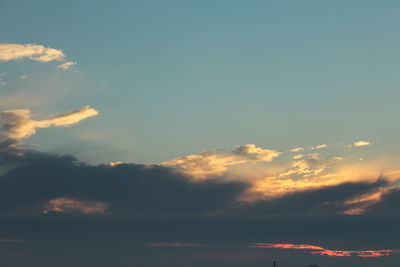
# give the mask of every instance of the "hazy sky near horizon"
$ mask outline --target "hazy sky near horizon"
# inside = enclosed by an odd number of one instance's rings
[[[400,185],[399,150],[400,48],[400,2],[392,0],[300,1],[225,0],[59,1],[0,0],[0,265],[16,266],[133,266],[262,266],[277,259],[281,267],[317,263],[323,266],[367,267],[382,264],[395,267],[399,259]]]

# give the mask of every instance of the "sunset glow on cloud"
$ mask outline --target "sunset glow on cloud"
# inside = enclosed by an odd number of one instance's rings
[[[273,150],[259,148],[254,145],[243,145],[230,152],[215,150],[209,150],[196,154],[182,157],[162,163],[163,166],[170,167],[189,176],[195,181],[211,179],[249,182],[250,188],[240,197],[244,201],[253,201],[261,199],[272,199],[299,192],[322,189],[347,183],[373,183],[380,179],[387,180],[389,184],[362,195],[356,195],[342,203],[343,207],[342,214],[355,215],[365,213],[369,207],[381,201],[380,197],[390,186],[394,186],[398,179],[396,174],[382,173],[382,165],[375,165],[368,162],[361,163],[338,155],[327,157],[327,153],[307,153],[307,150],[296,150],[304,152],[293,157]],[[311,150],[322,148],[328,149],[329,145],[325,144],[312,147]]]
[[[36,128],[44,128],[62,126],[69,126],[77,123],[84,119],[98,115],[98,111],[88,106],[78,110],[77,110],[61,115],[57,116],[44,120],[31,120],[32,115],[31,111],[27,109],[11,110],[0,111],[0,141],[11,140],[19,141],[27,138],[36,133]]]
[[[254,248],[272,248],[298,250],[310,250],[310,254],[324,255],[332,257],[359,257],[368,258],[388,256],[392,255],[396,255],[400,253],[400,250],[396,249],[397,250],[360,250],[362,251],[356,250],[331,250],[318,246],[302,244],[283,244],[261,243],[256,243],[247,247]]]
[[[353,146],[356,147],[367,146],[372,144],[371,142],[367,141],[358,141],[353,143],[347,146],[351,147]]]
[[[4,43],[0,43],[0,61],[4,61],[17,60],[27,58],[33,60],[42,62],[59,61],[65,59],[65,55],[62,50],[51,48],[46,47],[42,45],[32,44],[26,44]]]
[[[197,154],[182,157],[161,163],[164,166],[171,167],[197,179],[205,179],[209,177],[221,175],[231,167],[236,165],[248,163],[256,163],[269,162],[280,155],[281,153],[275,150],[265,149],[258,147],[253,144],[247,144],[238,147],[232,151],[212,150],[207,150]]]

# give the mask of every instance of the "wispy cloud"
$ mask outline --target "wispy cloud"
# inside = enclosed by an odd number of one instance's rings
[[[25,75],[22,75],[16,78],[19,80],[25,80],[29,77],[28,76],[24,74]]]
[[[77,64],[76,62],[75,62],[70,61],[66,62],[57,66],[57,68],[64,70],[66,70]]]
[[[59,213],[78,214],[104,214],[110,206],[106,203],[94,201],[77,200],[70,198],[57,198],[51,200],[46,204],[42,213],[47,214],[53,212]]]
[[[73,111],[62,115],[57,116],[44,120],[31,120],[32,115],[31,111],[27,109],[23,109],[0,111],[0,142],[10,140],[15,141],[19,141],[27,138],[34,134],[35,134],[37,128],[44,128],[62,126],[67,126],[75,124],[87,118],[98,115],[98,111],[88,106],[81,109]]]
[[[400,250],[394,249],[396,250],[338,250],[334,250],[326,249],[322,247],[318,246],[302,244],[283,244],[261,243],[256,243],[247,247],[254,248],[275,248],[282,249],[305,250],[311,250],[310,254],[324,255],[334,257],[361,257],[365,258],[380,257],[392,255],[396,254],[400,254]]]
[[[322,144],[315,146],[311,148],[313,150],[318,149],[327,148],[330,146],[327,144]]]
[[[7,61],[27,59],[40,62],[62,61],[66,61],[65,63],[58,65],[58,69],[67,70],[78,63],[72,61],[68,61],[64,52],[60,49],[52,48],[37,44],[28,44],[6,43],[0,43],[0,61]]]
[[[300,152],[305,150],[305,148],[301,147],[297,147],[290,150],[292,152]]]

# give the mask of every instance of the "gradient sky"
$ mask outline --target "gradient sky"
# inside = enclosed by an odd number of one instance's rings
[[[54,1],[0,0],[0,183],[6,189],[0,189],[0,217],[4,217],[0,234],[0,260],[7,266],[26,266],[28,260],[35,266],[88,266],[113,264],[120,258],[119,266],[199,266],[212,266],[236,263],[240,266],[264,266],[275,258],[289,267],[299,261],[303,265],[314,262],[324,266],[370,266],[384,263],[392,267],[399,260],[400,244],[392,237],[400,234],[394,222],[400,222],[399,144],[400,54],[400,2],[392,0],[292,1],[232,0]],[[59,256],[68,250],[72,257]],[[25,220],[32,224],[16,226]],[[184,226],[180,232],[172,225]],[[109,233],[103,235],[101,229],[109,229]],[[371,253],[380,257],[362,257]],[[319,247],[297,247],[293,244]],[[378,226],[380,233],[371,234]],[[52,224],[51,231],[42,230]],[[346,250],[345,257],[336,256]],[[27,54],[29,49],[41,49]],[[57,184],[49,177],[57,177]]]
[[[398,1],[281,1],[118,1],[111,3],[104,1],[39,1],[5,1],[1,3],[0,29],[3,43],[35,43],[63,50],[68,58],[78,63],[74,69],[79,72],[57,72],[53,67],[34,62],[18,62],[2,63],[1,70],[10,74],[10,81],[1,90],[32,88],[43,90],[50,99],[44,103],[22,102],[19,107],[31,106],[39,116],[90,104],[101,111],[101,115],[87,126],[54,133],[48,130],[30,141],[39,144],[42,150],[59,152],[66,148],[89,161],[98,162],[116,159],[131,162],[152,163],[211,148],[228,148],[249,142],[278,149],[288,149],[294,146],[307,146],[319,143],[347,143],[361,138],[380,143],[380,149],[387,153],[396,153],[398,149],[396,132],[400,131],[397,121],[400,53],[397,47],[399,40]],[[13,77],[24,74],[35,79],[34,85],[12,81]],[[91,154],[81,147],[96,147],[96,141],[103,145],[102,153]],[[79,140],[83,145],[70,148],[71,139],[90,136],[91,142]]]

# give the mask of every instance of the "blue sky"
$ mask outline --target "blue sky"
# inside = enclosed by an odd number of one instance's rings
[[[0,26],[2,41],[12,43],[35,43],[64,50],[68,58],[78,63],[71,72],[54,72],[54,67],[35,62],[22,62],[2,63],[2,71],[35,77],[40,86],[55,90],[62,87],[64,94],[34,108],[38,116],[78,108],[83,105],[91,105],[100,111],[101,115],[86,126],[40,133],[30,140],[44,150],[55,151],[70,147],[61,140],[76,139],[84,130],[93,132],[91,142],[78,140],[75,154],[93,162],[109,161],[112,157],[131,162],[157,162],[211,148],[229,148],[240,144],[251,143],[282,150],[297,146],[307,146],[323,143],[337,144],[366,139],[376,142],[388,153],[395,153],[399,147],[393,145],[399,127],[397,123],[398,75],[399,66],[397,1],[347,1],[343,2],[317,1],[302,2],[298,1],[118,1],[114,3],[102,1],[69,2],[43,1],[38,4],[31,1],[1,1]],[[93,155],[78,148],[95,146],[89,142],[103,143],[104,150]],[[23,84],[9,83],[1,89],[22,88]],[[54,134],[66,137],[57,138],[57,145],[46,142]]]

